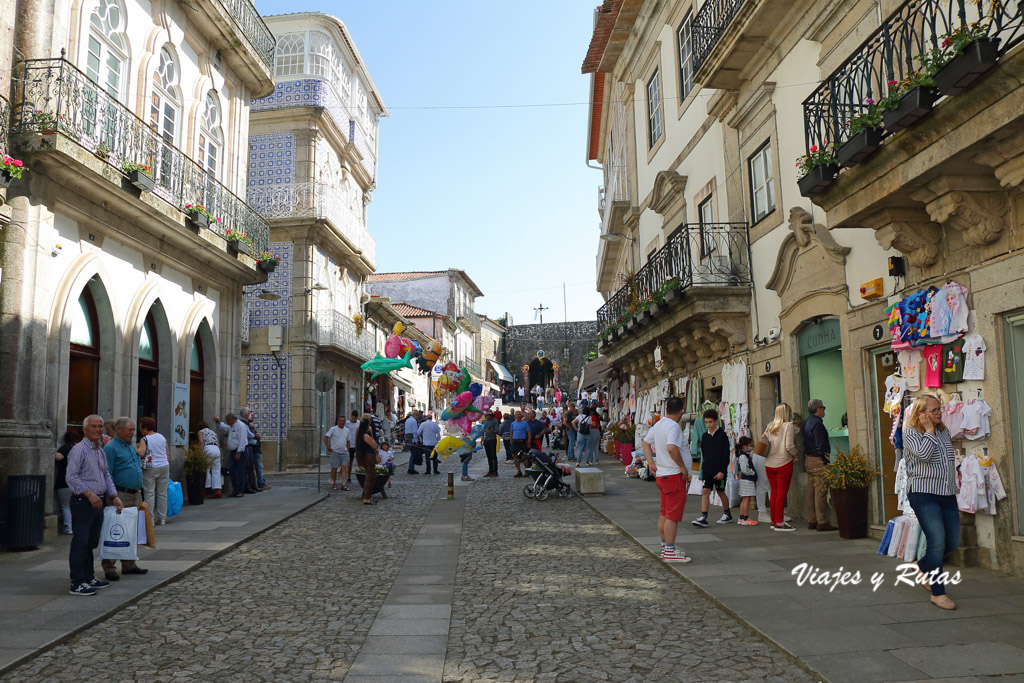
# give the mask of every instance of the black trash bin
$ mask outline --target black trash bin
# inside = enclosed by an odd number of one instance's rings
[[[12,475],[7,477],[6,534],[5,545],[10,550],[22,550],[33,549],[43,544],[46,475]]]

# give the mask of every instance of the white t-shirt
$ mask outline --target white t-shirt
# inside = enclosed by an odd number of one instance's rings
[[[984,380],[984,357],[986,346],[983,338],[976,334],[965,339],[962,352],[964,357],[963,376],[963,380]]]
[[[963,415],[962,427],[965,439],[976,440],[984,438],[990,434],[990,422],[989,417],[993,412],[990,406],[984,400],[978,399],[964,405],[961,411]]]
[[[902,370],[902,374],[906,381],[907,388],[911,391],[917,391],[920,389],[921,371],[923,360],[923,353],[918,349],[900,350],[897,355]]]
[[[146,441],[147,448],[146,455],[152,458],[152,467],[160,467],[169,465],[166,440],[160,433],[153,433],[144,437]]]
[[[395,457],[395,453],[389,449],[380,449],[379,454],[381,458],[381,464],[385,465],[394,461]]]
[[[652,427],[643,440],[652,446],[655,454],[655,461],[658,477],[682,473],[680,468],[669,454],[668,445],[675,445],[679,450],[683,462],[688,472],[692,467],[692,459],[683,437],[682,429],[675,420],[665,418],[660,420]]]
[[[347,452],[348,443],[350,442],[349,435],[350,433],[347,427],[340,427],[334,424],[327,432],[325,436],[329,439],[331,452],[342,453]]]
[[[348,431],[348,448],[355,448],[356,442],[356,436],[359,423],[358,421],[348,420],[345,426]]]

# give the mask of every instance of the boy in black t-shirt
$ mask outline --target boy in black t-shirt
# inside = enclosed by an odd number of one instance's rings
[[[702,500],[702,514],[691,523],[698,527],[708,527],[708,511],[712,492],[717,491],[725,513],[716,523],[725,524],[733,522],[725,489],[731,449],[729,439],[719,424],[719,417],[716,410],[710,408],[702,414],[708,431],[701,438],[701,477],[703,481]]]

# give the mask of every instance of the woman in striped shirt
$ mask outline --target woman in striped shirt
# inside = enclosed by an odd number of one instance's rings
[[[934,395],[922,395],[915,400],[903,435],[908,479],[908,500],[926,537],[926,554],[918,563],[919,568],[930,580],[931,602],[942,609],[955,610],[955,604],[945,593],[945,582],[937,579],[942,573],[942,565],[945,555],[958,547],[960,536],[960,521],[956,498],[955,458],[949,431],[941,421],[942,410],[940,401]]]

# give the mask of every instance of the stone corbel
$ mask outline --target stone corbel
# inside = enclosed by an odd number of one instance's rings
[[[730,318],[717,318],[710,321],[709,328],[712,332],[724,340],[730,349],[744,346],[746,342],[748,324],[746,319],[735,317]]]
[[[974,161],[992,167],[996,177],[1003,188],[1020,187],[1024,181],[1024,129],[1004,139],[993,144],[990,148],[974,157]]]
[[[912,198],[924,202],[926,210],[934,222],[949,225],[961,233],[966,244],[973,246],[983,246],[998,240],[1008,225],[1007,216],[1010,208],[1009,195],[1000,189],[992,177],[963,176],[944,176],[931,183],[925,188],[911,193]]]
[[[931,266],[939,259],[942,236],[941,226],[930,220],[928,214],[924,210],[909,208],[895,208],[883,210],[862,221],[865,226],[875,231],[876,240],[884,249],[895,249],[903,254],[911,265],[920,268]]]
[[[683,358],[691,365],[695,365],[703,358],[710,358],[712,353],[710,348],[696,339],[691,334],[681,338],[681,346],[683,350]]]
[[[791,208],[788,226],[801,250],[811,245],[812,240],[818,242],[823,248],[827,257],[838,265],[844,265],[851,249],[837,243],[832,236],[830,231],[824,225],[814,223],[812,215],[801,207]]]
[[[693,331],[694,338],[704,346],[706,354],[697,353],[702,359],[710,358],[716,355],[722,355],[728,352],[729,348],[728,343],[721,337],[704,328],[698,328]]]

